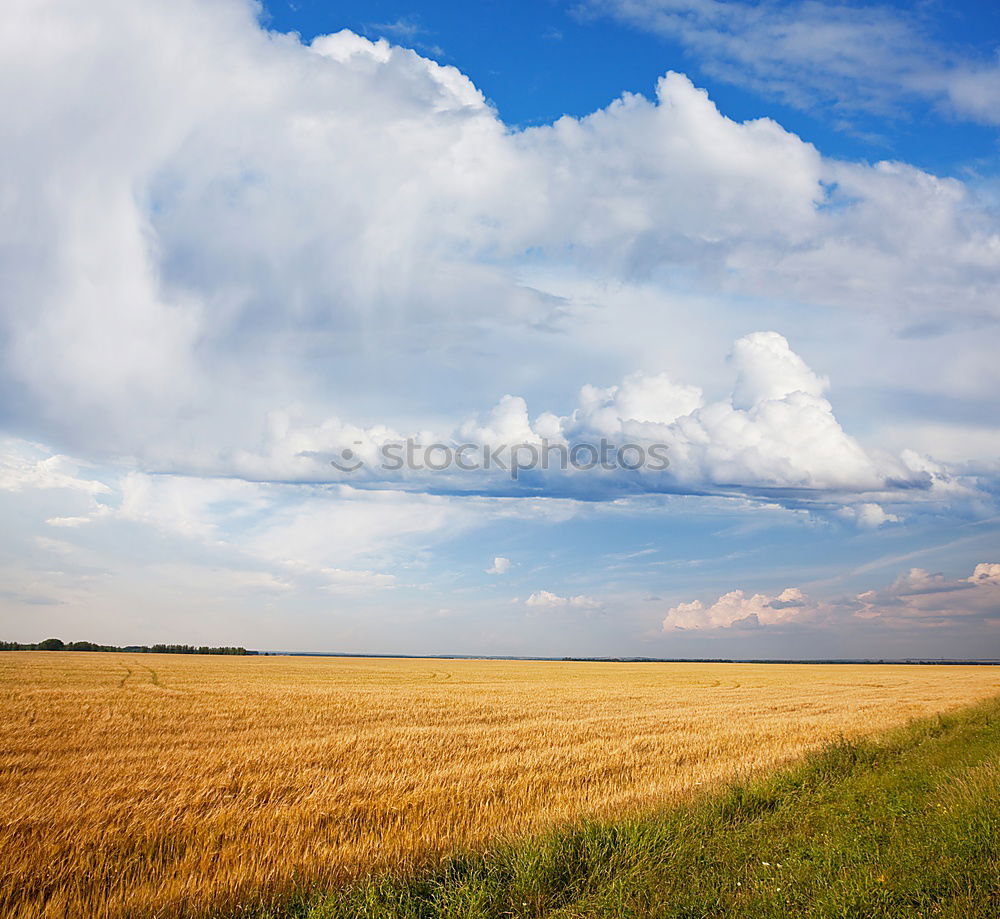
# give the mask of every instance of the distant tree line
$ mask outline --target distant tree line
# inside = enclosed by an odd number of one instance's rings
[[[80,641],[65,643],[57,638],[50,638],[37,643],[23,643],[0,641],[0,651],[71,651],[104,652],[161,653],[223,655],[257,655],[258,651],[251,651],[241,647],[216,647],[173,644],[136,645],[124,646],[103,645],[87,641]]]

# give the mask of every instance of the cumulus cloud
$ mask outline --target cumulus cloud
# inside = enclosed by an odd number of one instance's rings
[[[816,375],[805,363],[800,356],[794,353],[781,335],[773,333],[755,333],[734,343],[732,358],[738,372],[732,399],[735,408],[745,410],[766,401],[779,400],[797,392],[818,398],[822,397],[829,386],[829,381]]]
[[[600,609],[602,604],[594,598],[586,595],[580,595],[565,597],[546,590],[540,590],[533,593],[524,601],[526,606],[538,609],[559,609],[564,608],[576,610],[591,611]]]
[[[886,523],[898,523],[901,519],[898,515],[887,513],[878,503],[870,502],[863,502],[855,506],[842,508],[838,513],[842,517],[856,522],[859,527],[871,529],[877,528]]]
[[[570,426],[609,435],[620,435],[623,422],[669,425],[703,407],[703,395],[699,387],[674,383],[666,373],[648,376],[641,373],[635,373],[626,378],[620,385],[604,388],[587,383],[579,392],[579,408]],[[560,433],[565,425],[556,420],[556,424],[549,423],[545,432],[548,436]],[[554,416],[548,415],[543,417],[543,423]]]
[[[511,565],[511,559],[504,557],[495,557],[492,565],[489,569],[485,569],[487,574],[498,575],[502,575],[509,572]]]
[[[815,623],[848,627],[852,621],[869,621],[884,627],[941,627],[960,620],[1000,622],[1000,563],[979,563],[969,577],[953,579],[915,567],[885,588],[865,591],[852,597],[823,600],[810,598],[800,588],[788,588],[776,595],[759,594],[748,595],[742,590],[733,590],[707,605],[699,600],[679,604],[669,609],[662,623],[663,631],[704,630],[767,626],[772,627]]]
[[[507,394],[478,420],[469,421],[444,434],[394,432],[383,424],[366,429],[334,419],[308,430],[285,423],[272,427],[265,452],[233,456],[216,470],[272,480],[333,478],[370,487],[402,487],[448,494],[560,494],[595,500],[613,500],[624,494],[713,494],[746,496],[814,510],[869,529],[901,521],[901,514],[883,507],[939,506],[990,500],[978,490],[975,476],[965,476],[909,449],[896,455],[866,448],[841,427],[825,394],[830,383],[810,369],[782,335],[772,331],[752,333],[736,341],[730,356],[735,379],[730,397],[708,401],[698,387],[674,381],[667,373],[628,375],[619,386],[582,385],[576,408],[564,415],[546,409],[533,417],[525,398]],[[455,462],[442,469],[387,466],[380,451],[387,444],[400,443],[407,437],[414,442],[441,442],[455,452],[463,442],[484,448],[463,455],[464,470]],[[580,470],[565,460],[576,444],[598,445],[603,439],[615,449],[631,444],[622,464],[613,459],[607,468]],[[345,472],[330,467],[330,459],[344,456],[347,449],[358,468]],[[515,448],[527,467],[516,479],[511,475]],[[647,461],[638,469],[629,468],[641,456]]]
[[[817,609],[799,588],[789,588],[774,597],[763,594],[746,595],[743,590],[735,590],[721,596],[713,603],[707,606],[698,600],[679,604],[668,611],[662,623],[664,631],[715,629],[737,627],[750,627],[806,621],[815,617]]]
[[[943,626],[958,618],[972,617],[991,620],[1000,620],[1000,566],[996,563],[979,563],[968,578],[950,579],[940,573],[932,573],[922,568],[912,568],[887,588],[863,592],[857,596],[859,607],[855,614],[860,618],[874,618],[896,624],[917,622],[932,626]]]

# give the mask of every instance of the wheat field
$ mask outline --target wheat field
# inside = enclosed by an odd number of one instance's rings
[[[840,734],[857,735],[1000,693],[1000,669],[988,667],[598,663],[249,657],[243,658],[101,653],[13,652],[0,654],[0,910],[3,917],[179,917],[279,902],[296,890],[342,882],[363,873],[428,865],[457,849],[481,847],[583,817],[615,817],[654,808],[747,771],[769,769]]]

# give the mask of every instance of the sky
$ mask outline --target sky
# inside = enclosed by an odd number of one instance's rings
[[[741,2],[737,0],[542,0],[500,3],[195,0],[12,0],[0,12],[0,150],[0,639],[237,645],[260,649],[368,653],[764,658],[1000,658],[1000,160],[1000,10],[981,3]]]

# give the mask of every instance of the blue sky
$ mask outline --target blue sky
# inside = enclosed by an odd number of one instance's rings
[[[998,411],[1000,12],[979,4],[744,3],[733,0],[590,0],[574,3],[250,3],[245,0],[109,0],[96,9],[58,0],[43,21],[28,0],[5,8],[0,74],[10,166],[0,181],[0,638],[237,644],[260,648],[362,652],[759,657],[1000,657],[1000,415]],[[386,470],[380,451],[407,442],[496,451],[604,442],[667,450],[668,469],[548,470]],[[359,468],[340,472],[330,461],[347,455]]]

